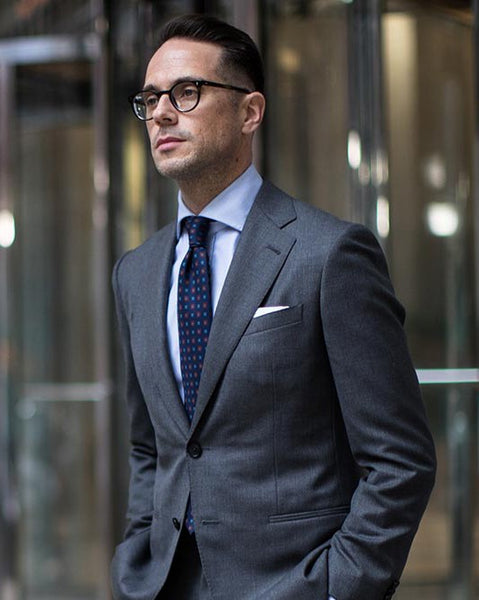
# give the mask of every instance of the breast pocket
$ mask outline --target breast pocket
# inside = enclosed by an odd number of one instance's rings
[[[302,304],[283,309],[253,318],[245,332],[245,336],[264,331],[294,325],[302,322],[303,316],[303,305]]]

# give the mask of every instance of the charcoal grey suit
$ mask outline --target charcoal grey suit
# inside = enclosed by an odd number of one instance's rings
[[[434,450],[403,331],[404,312],[393,293],[382,253],[373,235],[362,226],[347,223],[293,199],[266,182],[254,203],[242,233],[212,323],[194,418],[190,427],[177,390],[168,353],[166,330],[166,309],[176,240],[174,223],[162,229],[139,248],[126,254],[116,265],[113,280],[126,363],[127,397],[131,420],[131,481],[127,532],[114,557],[112,571],[114,595],[117,600],[153,600],[167,577],[190,494],[203,570],[214,600],[327,600],[328,592],[340,600],[380,600],[392,596],[433,484],[435,468]],[[260,306],[288,306],[283,310],[252,318]]]

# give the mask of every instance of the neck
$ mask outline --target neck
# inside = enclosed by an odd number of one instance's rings
[[[197,177],[190,180],[182,180],[178,182],[183,202],[188,209],[195,214],[199,214],[213,199],[235,181],[250,166],[251,162],[245,161],[244,163],[236,165],[235,169],[220,173],[211,172],[202,177]]]

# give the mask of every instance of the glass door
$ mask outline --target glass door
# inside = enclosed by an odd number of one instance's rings
[[[382,16],[383,63],[386,133],[389,143],[389,188],[391,212],[391,233],[388,239],[390,266],[398,294],[408,308],[407,330],[414,361],[417,368],[436,440],[439,468],[436,486],[413,547],[404,578],[406,584],[398,598],[443,598],[454,600],[471,600],[477,598],[478,569],[477,454],[477,394],[478,370],[476,318],[475,309],[477,266],[474,262],[474,247],[478,233],[475,216],[473,155],[475,120],[474,62],[472,9],[469,3],[443,1],[430,8],[419,2],[389,2],[389,11]]]
[[[4,531],[9,535],[1,538],[2,554],[9,559],[2,580],[4,596],[35,600],[57,598],[85,599],[108,598],[107,562],[110,549],[108,537],[109,449],[108,407],[109,403],[107,333],[108,274],[105,279],[107,219],[102,207],[106,186],[105,171],[98,167],[98,89],[94,84],[98,61],[98,48],[88,40],[54,38],[33,38],[31,47],[22,40],[3,43],[4,55],[9,57],[3,68],[2,93],[9,111],[4,139],[10,141],[2,152],[8,183],[4,200],[4,228],[8,215],[14,227],[11,238],[0,251],[3,279],[1,288],[3,369],[2,395],[3,445],[7,452],[3,459],[6,487],[2,490]]]

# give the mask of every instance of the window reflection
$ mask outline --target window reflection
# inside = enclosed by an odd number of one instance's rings
[[[390,177],[391,208],[393,225],[390,260],[393,277],[399,295],[408,308],[407,328],[414,360],[417,368],[471,367],[474,363],[474,329],[473,206],[471,184],[474,119],[472,100],[474,95],[472,75],[473,67],[472,32],[461,23],[434,17],[434,13],[386,13],[383,22],[385,88],[392,170]]]

